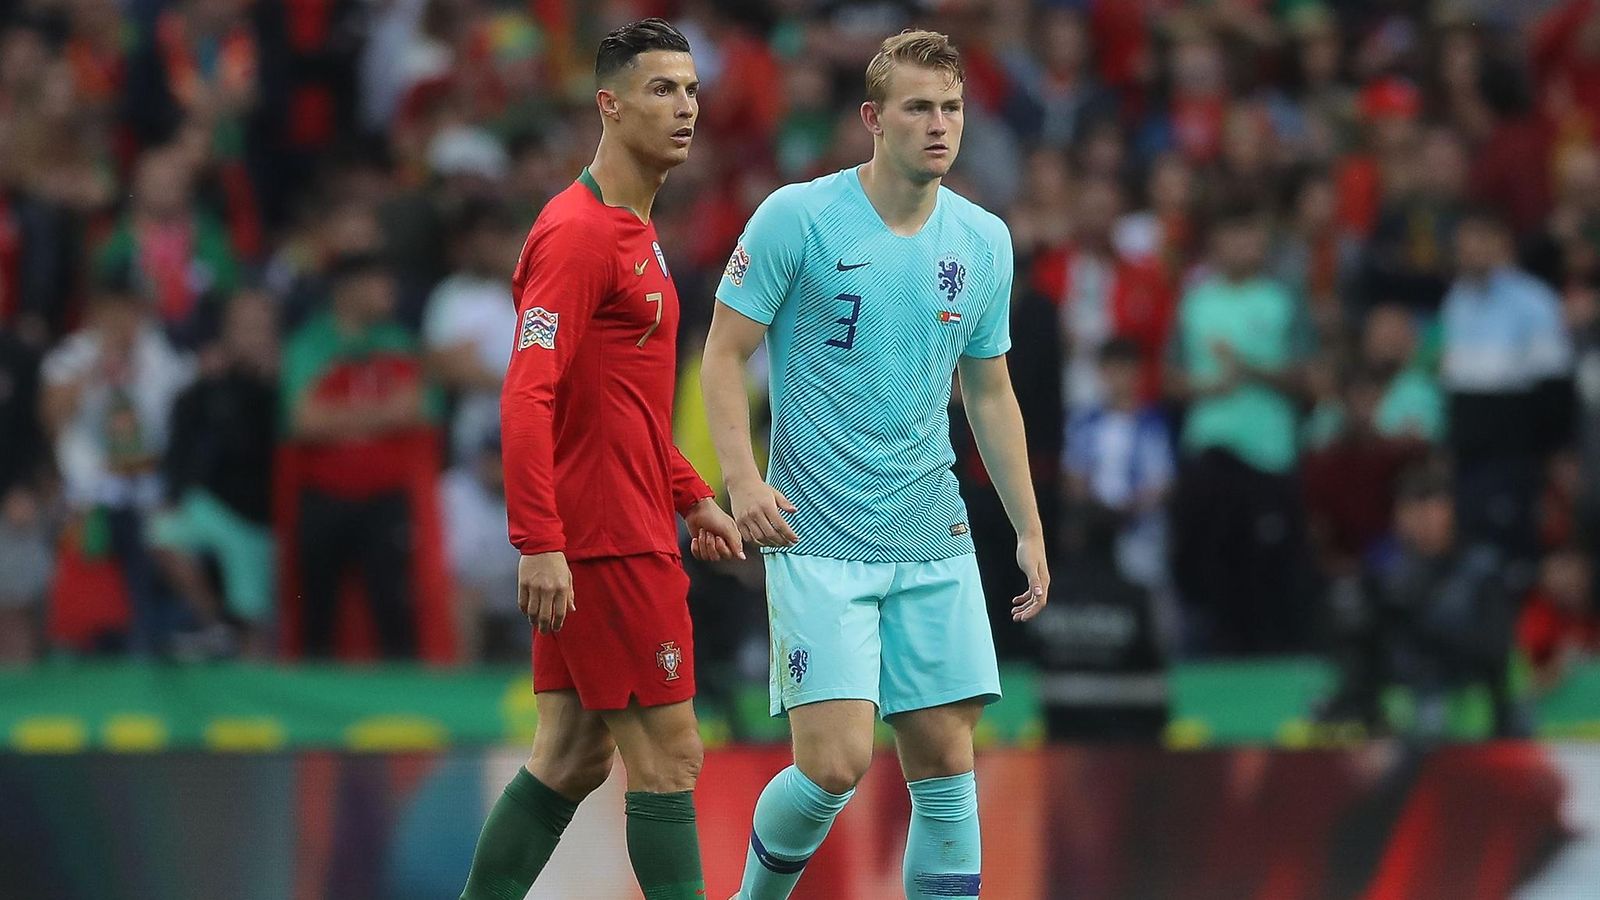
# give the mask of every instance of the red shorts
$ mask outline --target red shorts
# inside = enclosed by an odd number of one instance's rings
[[[695,695],[693,636],[687,601],[689,580],[677,557],[653,553],[620,557],[598,558],[570,563],[576,609],[567,616],[560,633],[533,635],[533,691],[576,690],[583,708],[591,710],[623,709],[635,698],[643,706],[661,706],[690,699]]]

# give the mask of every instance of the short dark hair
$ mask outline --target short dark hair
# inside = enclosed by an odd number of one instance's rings
[[[1457,223],[1457,227],[1466,226],[1476,227],[1502,235],[1509,236],[1512,231],[1511,225],[1505,214],[1495,206],[1479,203],[1467,207],[1462,213]]]
[[[1399,502],[1411,502],[1452,497],[1454,492],[1454,484],[1450,468],[1441,460],[1428,460],[1414,465],[1403,472],[1398,482],[1396,495]]]
[[[1101,347],[1098,353],[1098,360],[1102,365],[1120,363],[1139,363],[1142,359],[1141,349],[1138,343],[1128,337],[1118,336],[1110,339]]]
[[[664,19],[652,16],[612,30],[601,42],[596,55],[595,74],[597,82],[604,83],[623,68],[631,66],[638,55],[655,50],[690,53],[690,45],[684,35]]]
[[[389,275],[389,268],[382,254],[375,251],[356,251],[336,256],[329,264],[325,274],[329,284],[333,289],[338,289],[350,281],[368,275]]]

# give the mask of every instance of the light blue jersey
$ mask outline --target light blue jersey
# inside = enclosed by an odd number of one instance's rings
[[[953,373],[960,356],[992,358],[1008,352],[1013,259],[1010,234],[1001,219],[941,186],[935,210],[916,236],[892,234],[866,196],[854,168],[788,187],[774,192],[753,214],[716,291],[719,301],[768,328],[773,419],[768,480],[798,507],[788,518],[801,541],[787,550],[799,555],[865,562],[911,562],[947,559],[974,551],[955,474],[947,413]]]

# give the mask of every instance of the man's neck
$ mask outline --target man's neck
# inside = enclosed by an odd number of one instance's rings
[[[940,178],[918,183],[902,177],[875,155],[873,159],[859,167],[857,172],[865,194],[888,228],[897,235],[910,236],[918,233],[936,208]]]
[[[643,222],[649,222],[655,197],[667,174],[666,170],[656,170],[644,167],[618,143],[609,142],[602,136],[593,162],[589,166],[589,174],[600,188],[603,203],[629,209]]]
[[[369,327],[369,323],[358,313],[335,305],[332,310],[333,321],[336,329],[339,333],[349,337],[354,337],[360,335]]]

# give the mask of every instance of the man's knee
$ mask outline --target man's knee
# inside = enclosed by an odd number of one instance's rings
[[[915,752],[902,752],[904,774],[908,781],[913,781],[957,775],[974,770],[975,764],[974,752],[970,744],[962,745],[957,744],[923,748]]]
[[[527,764],[528,771],[562,796],[575,800],[580,800],[599,788],[610,777],[614,756],[614,748],[608,741],[594,747],[550,757],[535,753]]]
[[[641,772],[630,772],[630,788],[653,793],[670,793],[693,790],[703,766],[704,750],[697,729],[683,729],[659,737],[648,749]]]
[[[835,795],[845,794],[854,788],[866,774],[871,762],[872,749],[870,740],[865,742],[840,741],[807,748],[796,747],[796,765],[803,774],[821,789]]]

